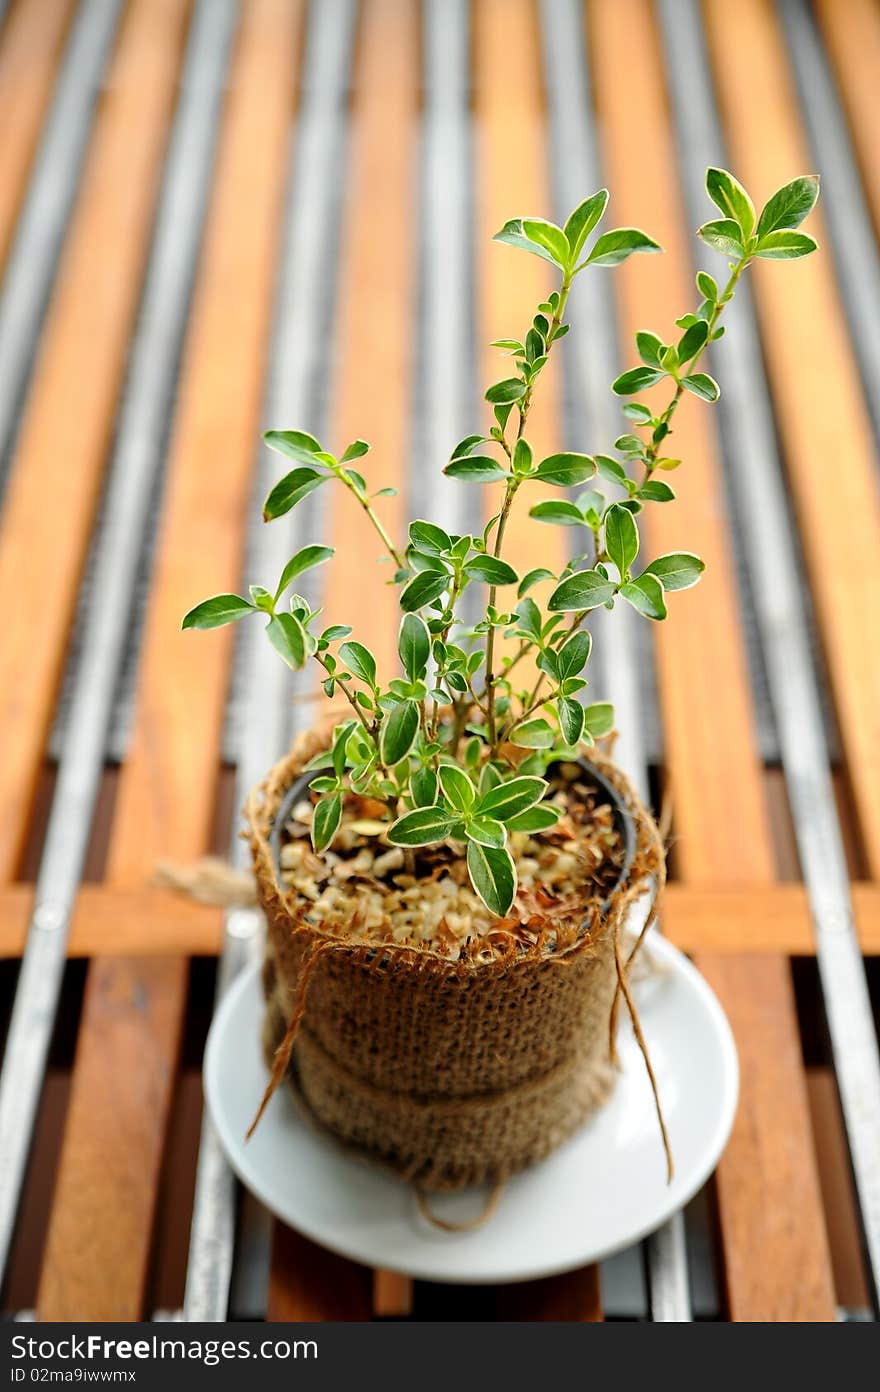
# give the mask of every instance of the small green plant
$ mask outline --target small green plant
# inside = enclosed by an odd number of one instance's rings
[[[495,238],[543,258],[559,276],[559,284],[539,306],[522,339],[500,339],[493,345],[510,356],[512,371],[485,391],[495,419],[488,434],[473,434],[456,445],[444,473],[465,483],[497,487],[499,500],[481,535],[457,535],[428,520],[411,521],[407,546],[398,550],[375,509],[388,488],[373,492],[355,465],[370,448],[357,439],[337,457],[304,431],[268,431],[264,441],[295,466],[268,493],[264,520],[282,517],[314,490],[334,480],[354,495],[393,563],[402,616],[398,644],[402,673],[383,685],[372,653],[343,626],[319,627],[319,611],[292,589],[298,575],[332,558],[332,548],[309,544],[290,559],[272,590],[254,584],[248,598],[228,593],[206,600],[185,615],[183,628],[213,628],[252,614],[264,614],[268,639],[292,669],[312,661],[321,668],[324,694],[347,700],[352,716],[338,725],[310,786],[318,796],[311,833],[316,853],[329,847],[340,825],[347,791],[386,803],[388,840],[408,849],[448,840],[463,845],[473,886],[493,914],[506,915],[516,894],[516,868],[508,847],[509,832],[549,830],[561,814],[546,798],[548,767],[611,731],[614,715],[609,703],[583,703],[592,641],[587,624],[590,611],[624,600],[650,621],[666,619],[668,595],[696,584],[705,564],[691,551],[656,556],[640,567],[639,515],[646,505],[668,505],[676,496],[665,477],[682,462],[668,451],[675,412],[685,392],[714,403],[720,388],[697,364],[708,344],[724,333],[719,321],[744,271],[754,259],[791,259],[811,253],[817,243],[797,229],[817,200],[818,179],[801,176],[777,191],[758,216],[746,191],[726,170],[709,169],[705,188],[723,216],[701,226],[697,235],[730,262],[724,286],[704,271],[696,276],[699,304],[676,321],[677,332],[669,343],[647,329],[635,335],[639,361],[611,384],[618,397],[631,398],[654,386],[672,389],[662,407],[629,399],[622,409],[630,425],[607,454],[562,452],[537,460],[526,434],[533,397],[554,346],[567,332],[566,305],[575,277],[590,268],[615,266],[635,253],[658,252],[658,244],[639,229],[620,228],[592,237],[605,211],[609,195],[604,188],[580,204],[562,227],[538,218],[514,219]],[[560,575],[542,566],[520,576],[503,556],[504,531],[521,490],[528,496],[530,517],[574,529],[574,553]],[[476,624],[460,618],[461,596],[472,585],[484,586],[486,600]],[[553,498],[534,497],[544,486],[560,490]]]

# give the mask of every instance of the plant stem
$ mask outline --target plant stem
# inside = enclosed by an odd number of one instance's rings
[[[333,470],[335,475],[355,498],[364,511],[371,524],[379,536],[385,548],[399,570],[404,569],[406,564],[403,557],[392,541],[384,525],[373,508],[369,500],[352,481],[348,479],[340,466]]]
[[[733,297],[738,280],[749,261],[749,257],[743,257],[735,266],[722,293],[718,299],[708,322],[708,330],[706,340],[702,347],[688,364],[688,370],[692,371],[710,342],[723,309]],[[660,447],[664,441],[660,440],[656,443],[652,442],[647,451],[644,462],[646,479],[651,477],[655,469]],[[679,380],[670,403],[660,418],[661,422],[667,425],[674,413],[685,390],[683,383]]]
[[[496,751],[497,735],[495,708],[495,687],[497,678],[494,672],[495,630],[494,625],[489,628],[486,643],[486,677],[485,682],[487,731],[491,756]],[[521,481],[512,477],[507,482],[504,502],[499,517],[493,554],[496,558],[500,557],[501,547],[512,503]],[[546,341],[548,357],[552,347],[553,336],[561,324],[572,280],[565,276],[560,287],[556,309],[549,327]],[[536,376],[530,384],[518,406],[519,418],[516,439],[522,438],[531,405]],[[496,600],[496,589],[493,585],[490,589],[488,603],[490,608],[494,608]],[[508,457],[512,459],[512,453],[505,439],[501,440]]]

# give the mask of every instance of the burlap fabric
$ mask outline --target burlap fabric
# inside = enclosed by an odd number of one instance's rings
[[[477,948],[454,963],[430,948],[356,942],[303,918],[310,905],[277,883],[269,841],[274,816],[284,792],[314,753],[326,746],[326,732],[317,731],[302,739],[250,799],[247,812],[258,894],[267,922],[265,1049],[279,1076],[282,1070],[309,1116],[337,1137],[428,1190],[453,1190],[485,1180],[495,1181],[544,1157],[577,1129],[610,1092],[616,1074],[609,1050],[609,1022],[619,980],[615,952],[618,930],[631,904],[645,892],[662,856],[654,825],[627,782],[608,760],[595,756],[635,818],[638,848],[630,871],[604,915],[595,904],[585,912],[583,929],[567,944]]]

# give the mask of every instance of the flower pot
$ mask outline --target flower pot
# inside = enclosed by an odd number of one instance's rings
[[[611,807],[626,855],[620,876],[606,901],[585,904],[576,931],[542,935],[536,943],[472,941],[455,961],[428,946],[355,940],[306,917],[311,904],[284,886],[279,869],[281,834],[289,809],[301,798],[312,776],[301,768],[326,743],[317,732],[276,768],[248,804],[250,834],[259,898],[269,926],[263,980],[267,1005],[263,1043],[277,1080],[283,1073],[309,1117],[340,1139],[428,1190],[453,1190],[485,1180],[495,1181],[545,1156],[569,1136],[610,1093],[616,1076],[609,1045],[609,1024],[618,985],[617,933],[632,903],[643,895],[662,858],[653,824],[622,774],[600,755],[581,762],[598,794]]]

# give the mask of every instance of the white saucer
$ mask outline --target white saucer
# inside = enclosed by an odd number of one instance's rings
[[[362,1263],[432,1281],[456,1283],[502,1283],[556,1274],[603,1258],[654,1231],[699,1190],[713,1170],[727,1142],[738,1100],[738,1064],[731,1030],[714,994],[684,956],[654,933],[648,947],[659,972],[635,985],[641,1020],[657,1078],[675,1160],[676,1175],[669,1186],[651,1093],[643,1062],[628,1022],[621,1026],[619,1045],[623,1070],[610,1100],[579,1133],[537,1166],[510,1179],[492,1219],[478,1231],[450,1234],[433,1228],[418,1216],[411,1188],[380,1169],[358,1159],[309,1127],[286,1087],[276,1092],[251,1142],[243,1141],[267,1081],[260,1042],[263,1003],[257,968],[243,972],[222,1001],[208,1037],[204,1069],[207,1104],[224,1150],[239,1179],[280,1219],[326,1248]],[[482,1210],[485,1192],[473,1190],[431,1198],[434,1211],[449,1219],[465,1219]]]

